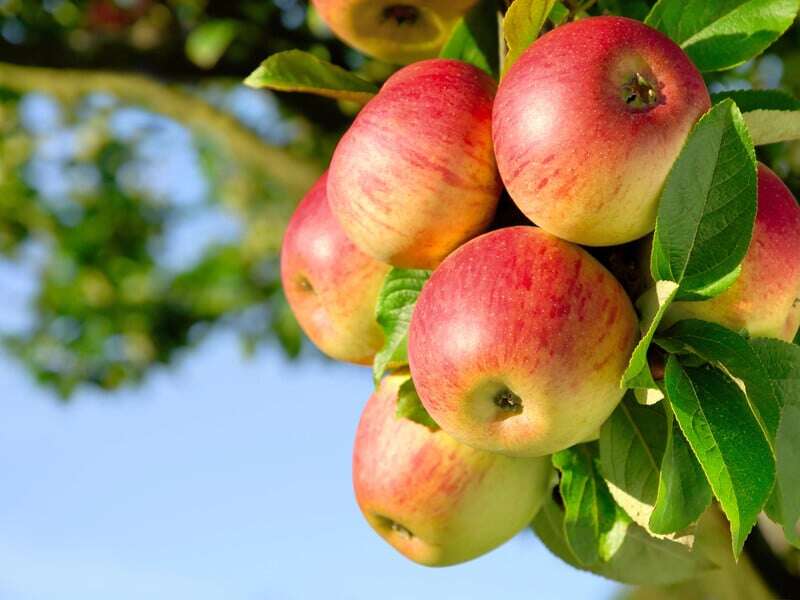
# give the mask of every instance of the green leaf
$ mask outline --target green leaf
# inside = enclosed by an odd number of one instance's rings
[[[751,137],[756,146],[800,139],[800,101],[789,94],[779,90],[739,90],[716,94],[711,98],[715,103],[729,98],[735,101],[741,111]]]
[[[393,268],[386,277],[378,297],[376,308],[376,319],[385,334],[385,345],[375,356],[373,364],[373,375],[375,383],[379,382],[390,363],[407,364],[407,333],[414,307],[424,284],[430,276],[431,271]]]
[[[187,56],[193,63],[202,68],[209,69],[215,66],[235,38],[239,25],[237,21],[228,19],[215,19],[206,22],[193,29],[187,37],[185,50]]]
[[[482,0],[463,17],[459,20],[450,37],[440,52],[440,57],[460,60],[471,64],[485,71],[497,79],[499,72],[499,32],[497,3],[493,0]]]
[[[720,371],[710,366],[697,368],[683,367],[675,356],[669,356],[665,380],[666,393],[680,427],[701,465],[722,508],[730,522],[734,555],[738,557],[759,513],[769,497],[775,480],[775,463],[770,447],[758,422],[752,412],[744,394],[734,382]]]
[[[359,77],[340,67],[324,61],[309,53],[297,50],[291,50],[275,54],[266,59],[243,83],[254,88],[267,88],[278,91],[309,93],[335,99],[361,103],[365,103],[378,92],[378,88],[372,83]]]
[[[416,391],[414,383],[410,376],[408,380],[401,384],[398,390],[396,416],[399,418],[405,418],[425,426],[432,431],[436,431],[440,429],[438,425],[432,418],[423,405]]]
[[[645,19],[650,10],[647,0],[598,0],[598,4],[603,13],[623,16],[642,21]]]
[[[624,540],[615,554],[609,561],[588,566],[578,561],[570,548],[565,535],[565,512],[550,496],[531,524],[535,533],[551,552],[572,566],[630,585],[669,585],[693,579],[716,566],[701,554],[673,541],[653,538],[645,530],[633,523],[627,527]]]
[[[709,506],[712,499],[712,492],[707,479],[682,432],[675,421],[673,413],[669,410],[667,423],[668,435],[665,449],[660,467],[657,496],[649,522],[649,529],[656,534],[667,534],[680,531],[694,523]]]
[[[779,389],[774,386],[768,375],[766,366],[747,339],[735,332],[717,324],[699,320],[690,319],[676,323],[655,342],[671,353],[681,353],[690,352],[725,370],[733,377],[744,382],[748,399],[769,441],[773,440],[777,431],[783,400]]]
[[[564,23],[569,16],[569,9],[561,2],[556,2],[553,6],[548,15],[548,20],[550,20],[553,25],[557,27]]]
[[[727,99],[713,107],[695,126],[668,176],[660,200],[652,253],[651,268],[654,279],[675,281],[681,285],[678,299],[694,299],[714,296],[732,283],[732,275],[739,267],[749,247],[755,220],[757,187],[755,154],[740,112],[732,100]]]
[[[561,473],[560,491],[566,510],[564,525],[567,542],[573,553],[582,564],[590,565],[609,560],[616,552],[624,539],[625,532],[630,520],[615,502],[598,470],[596,463],[598,451],[596,444],[581,444],[552,455],[553,464]]]
[[[707,72],[732,68],[762,53],[790,27],[800,9],[800,0],[659,0],[645,19],[645,23],[664,32],[682,47],[701,71]]]
[[[658,281],[655,286],[643,299],[640,303],[640,310],[643,314],[646,326],[644,335],[635,348],[621,382],[621,386],[625,388],[641,388],[658,390],[658,386],[653,379],[648,362],[647,354],[658,326],[666,311],[677,294],[679,287],[677,283],[670,281]]]
[[[800,347],[773,339],[754,339],[751,343],[782,401],[782,411],[774,442],[776,457],[776,484],[774,494],[774,503],[780,507],[779,519],[783,526],[786,537],[795,547],[800,547],[800,536],[797,529],[800,518],[800,439]]]
[[[600,460],[603,475],[607,482],[620,489],[642,503],[651,505],[655,502],[658,486],[659,470],[666,443],[667,434],[664,410],[662,405],[645,406],[638,404],[629,392],[601,428],[599,443]],[[638,524],[639,521],[635,515],[631,515]]]
[[[555,4],[555,0],[514,0],[506,13],[503,22],[503,30],[508,50],[504,64],[504,72],[508,69],[537,37]]]

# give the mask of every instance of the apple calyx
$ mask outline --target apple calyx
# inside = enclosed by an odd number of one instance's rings
[[[398,26],[407,25],[413,25],[418,21],[420,14],[419,10],[416,6],[400,4],[384,7],[382,15],[384,21],[395,21]]]
[[[622,85],[622,97],[627,106],[635,110],[640,111],[648,110],[660,103],[660,97],[658,91],[658,86],[650,82],[645,76],[636,71],[627,82]]]
[[[414,538],[414,534],[406,527],[391,518],[380,515],[376,515],[377,520],[381,522],[385,528],[390,530],[394,533],[403,538],[410,540]]]
[[[504,413],[504,418],[522,413],[523,409],[522,400],[519,396],[506,387],[504,387],[497,391],[494,396],[493,399],[494,404]]]
[[[306,293],[311,293],[315,292],[314,288],[309,279],[304,276],[298,277],[297,284],[299,289]]]

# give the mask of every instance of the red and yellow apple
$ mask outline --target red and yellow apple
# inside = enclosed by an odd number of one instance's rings
[[[507,189],[524,214],[543,229],[566,240],[590,246],[618,245],[639,238],[654,230],[658,200],[663,184],[693,125],[710,106],[710,97],[700,74],[683,51],[665,35],[635,20],[617,17],[593,17],[559,27],[534,42],[512,66],[500,85],[494,107],[493,134],[498,166]]]
[[[559,239],[538,228],[521,226],[493,231],[465,244],[443,262],[422,290],[410,324],[408,350],[411,371],[422,402],[436,422],[456,439],[475,448],[517,456],[540,456],[562,450],[593,435],[623,397],[620,380],[639,334],[636,314],[620,283],[598,262],[579,246]]]
[[[754,337],[773,337],[792,342],[800,327],[800,207],[791,192],[777,175],[764,165],[758,164],[758,207],[752,241],[741,267],[741,273],[731,287],[712,299],[696,302],[675,302],[667,311],[661,326],[666,327],[681,319],[694,318],[718,323],[736,331],[745,331]]]
[[[389,62],[404,64],[437,56],[439,51],[448,38],[458,19],[473,6],[477,0],[312,0],[312,4],[333,32],[349,45],[367,54]]]
[[[502,188],[493,154],[491,136],[491,111],[495,82],[479,69],[459,61],[435,59],[414,64],[395,73],[386,83],[378,95],[365,106],[336,148],[329,171],[328,194],[332,209],[350,239],[366,253],[380,261],[404,268],[434,268],[448,254],[464,242],[485,230],[492,220]]]
[[[383,335],[375,319],[375,305],[384,279],[390,267],[373,259],[359,251],[348,239],[330,210],[326,194],[327,174],[325,174],[315,184],[298,206],[286,230],[281,251],[281,274],[284,291],[290,306],[304,332],[322,352],[335,359],[367,365],[383,344]]]
[[[366,405],[358,427],[353,458],[353,479],[357,502],[370,525],[386,541],[411,560],[429,566],[444,566],[467,561],[488,552],[511,538],[530,523],[550,490],[551,468],[549,458],[513,458],[472,449],[458,442],[442,430],[433,431],[413,421],[395,416],[398,388],[408,378],[408,374],[386,377]]]

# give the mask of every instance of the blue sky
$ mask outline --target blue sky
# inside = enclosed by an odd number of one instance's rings
[[[184,599],[414,599],[437,598],[483,599],[501,594],[504,599],[610,599],[617,587],[601,579],[572,569],[550,555],[528,531],[492,554],[465,565],[441,570],[418,567],[398,555],[368,528],[355,505],[350,482],[350,451],[360,409],[371,390],[368,370],[328,363],[314,356],[295,364],[287,363],[277,351],[265,350],[245,360],[234,338],[221,334],[213,337],[175,369],[156,372],[142,387],[110,395],[83,391],[66,407],[31,382],[17,364],[0,356],[0,379],[3,383],[0,452],[3,492],[0,502],[0,596],[3,600]]]

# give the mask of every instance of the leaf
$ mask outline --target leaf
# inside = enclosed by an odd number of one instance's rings
[[[565,22],[569,16],[569,9],[561,2],[556,2],[553,6],[548,15],[548,18],[555,27],[559,26]]]
[[[505,72],[536,39],[555,4],[555,0],[514,0],[503,19],[503,30],[508,49],[503,68]]]
[[[686,546],[669,540],[657,539],[650,536],[642,528],[632,523],[627,527],[624,540],[615,554],[608,562],[589,565],[582,564],[571,551],[564,532],[565,518],[564,511],[550,496],[533,521],[532,526],[536,534],[551,552],[572,566],[630,585],[669,585],[696,578],[701,574],[716,567],[702,553],[690,551]]]
[[[760,54],[776,40],[791,26],[800,8],[800,0],[659,0],[645,19],[645,23],[665,33],[682,47],[701,71],[706,72],[732,68]]]
[[[254,88],[266,88],[278,91],[309,93],[335,99],[365,103],[378,92],[378,88],[372,83],[359,77],[340,67],[324,61],[309,53],[297,50],[290,50],[274,54],[266,59],[252,74],[245,79],[244,84]]]
[[[679,287],[677,283],[670,281],[658,281],[655,286],[644,299],[645,304],[651,304],[643,309],[646,326],[644,335],[637,345],[633,352],[627,368],[622,377],[621,386],[625,388],[641,388],[658,389],[650,371],[647,354],[658,326],[666,311],[677,294]]]
[[[668,176],[661,196],[652,250],[651,271],[655,280],[669,280],[680,283],[679,299],[695,299],[713,296],[729,286],[749,247],[755,220],[757,187],[755,154],[740,112],[732,100],[727,99],[713,107],[695,126]]]
[[[422,403],[416,391],[414,383],[410,376],[398,389],[396,416],[399,418],[405,418],[425,426],[432,431],[436,431],[440,429],[438,425],[429,414]]]
[[[800,101],[789,94],[780,90],[738,90],[722,92],[712,96],[712,101],[716,103],[728,98],[734,100],[741,111],[751,137],[755,145],[762,145],[800,139]]]
[[[629,392],[601,428],[599,443],[600,460],[603,476],[607,481],[643,503],[651,505],[655,502],[658,485],[659,470],[666,443],[667,434],[665,413],[662,405],[646,406],[638,404]]]
[[[186,40],[185,54],[193,63],[202,68],[209,69],[216,65],[236,36],[239,25],[237,21],[229,19],[213,19],[202,24],[191,31]]]
[[[499,33],[497,5],[495,0],[481,0],[463,17],[459,20],[450,37],[440,52],[440,57],[460,60],[471,64],[485,71],[495,78],[499,76]]]
[[[712,492],[706,477],[670,410],[667,415],[668,438],[660,467],[657,496],[649,522],[649,529],[656,534],[666,534],[680,531],[694,523],[709,506],[712,499]]]
[[[800,441],[800,347],[777,340],[769,339],[754,339],[751,343],[770,379],[777,389],[783,404],[781,415],[774,442],[776,457],[776,484],[774,494],[780,509],[780,517],[787,540],[800,549],[800,535],[797,528],[800,520]]]
[[[564,527],[568,545],[578,560],[586,566],[609,560],[616,552],[624,538],[624,533],[630,520],[616,504],[596,466],[597,452],[596,444],[581,444],[554,454],[552,458],[553,464],[561,473],[560,491],[565,507]]]
[[[694,319],[677,322],[655,342],[671,353],[691,352],[725,370],[733,377],[744,382],[747,396],[769,440],[773,440],[777,430],[783,401],[779,390],[774,387],[767,373],[766,366],[748,340],[737,333],[718,324]]]
[[[373,364],[373,378],[377,385],[390,363],[407,364],[407,335],[412,313],[422,287],[430,276],[431,271],[393,268],[386,277],[376,303],[376,319],[385,334],[384,346],[375,356]]]
[[[734,382],[718,370],[709,366],[697,368],[683,367],[675,356],[670,356],[667,365],[665,383],[667,397],[682,431],[699,461],[723,510],[730,521],[734,555],[738,557],[759,513],[769,497],[775,480],[775,463],[770,447],[758,422],[752,412],[744,394]]]

